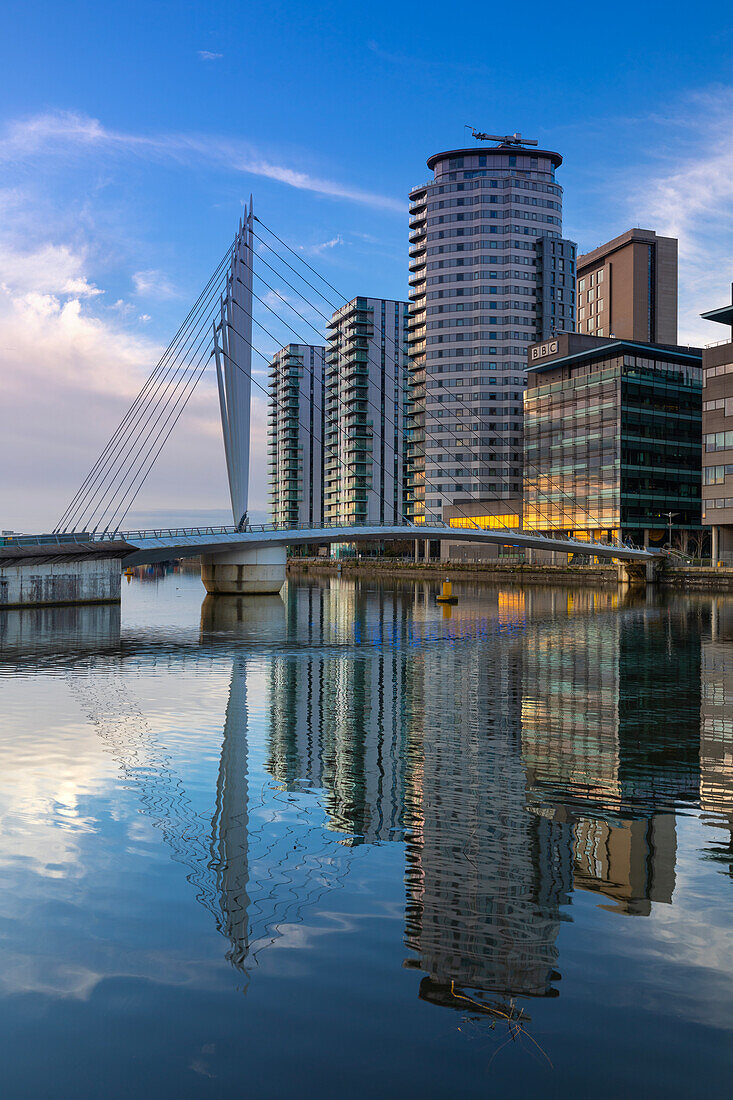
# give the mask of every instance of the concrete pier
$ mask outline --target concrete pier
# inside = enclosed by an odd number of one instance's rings
[[[80,544],[70,548],[46,546],[30,547],[5,546],[0,549],[0,608],[112,602],[120,601],[122,564],[119,546],[109,550],[102,545]]]
[[[248,549],[241,549],[215,554],[202,554],[201,559],[201,578],[207,592],[211,594],[244,595],[270,595],[279,593],[286,579],[287,554],[284,545]]]

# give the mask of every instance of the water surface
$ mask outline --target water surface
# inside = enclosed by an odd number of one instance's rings
[[[436,585],[320,577],[290,580],[281,598],[205,598],[197,575],[157,569],[125,581],[122,607],[40,609],[0,614],[0,1048],[4,1094],[10,1097],[387,1096],[584,1095],[725,1096],[733,1074],[733,599],[620,596],[613,592],[456,585],[457,607],[435,605]]]

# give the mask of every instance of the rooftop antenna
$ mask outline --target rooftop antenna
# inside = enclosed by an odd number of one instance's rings
[[[523,139],[521,133],[516,132],[511,135],[492,135],[478,131],[473,127],[468,124],[463,129],[471,129],[471,135],[475,140],[488,141],[497,141],[500,145],[519,146],[537,146],[539,141],[531,139]]]

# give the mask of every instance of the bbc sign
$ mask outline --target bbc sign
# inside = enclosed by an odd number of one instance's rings
[[[531,359],[536,360],[557,353],[558,349],[558,340],[554,340],[538,345],[531,347]]]

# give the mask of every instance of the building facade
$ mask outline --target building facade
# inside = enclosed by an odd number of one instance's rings
[[[629,538],[636,544],[665,544],[671,531],[673,544],[684,543],[701,530],[701,351],[568,334],[529,349],[528,387],[525,400],[524,523],[525,529],[573,533],[577,538]]]
[[[434,178],[410,192],[410,243],[409,396],[405,453],[408,516],[419,522],[427,515],[441,516],[443,505],[471,500],[476,494],[497,499],[520,491],[522,458],[522,400],[528,344],[557,332],[575,329],[575,244],[562,240],[562,190],[554,175],[563,158],[558,153],[525,147],[512,138],[495,147],[462,149],[430,156],[427,164]]]
[[[731,340],[705,348],[703,352],[703,406],[702,421],[703,443],[703,524],[710,530],[712,561],[733,564],[733,304],[702,314],[705,318],[731,327]]]
[[[330,523],[401,523],[404,512],[403,487],[403,446],[406,363],[407,359],[406,334],[408,306],[406,302],[357,297],[334,313],[329,325],[325,372],[324,518]]]
[[[323,522],[324,404],[324,347],[298,344],[291,344],[276,352],[269,366],[268,457],[272,521],[286,525],[303,524],[316,527]]]
[[[673,238],[659,236],[652,230],[633,228],[620,236],[577,258],[577,328],[579,332],[599,336],[675,345],[677,341],[678,265],[678,241]]]

